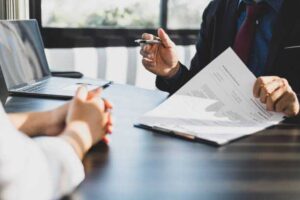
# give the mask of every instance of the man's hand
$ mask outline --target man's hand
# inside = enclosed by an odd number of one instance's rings
[[[297,96],[290,86],[287,80],[286,79],[274,76],[271,76],[267,77],[262,77],[258,78],[254,86],[254,90],[253,90],[255,98],[259,98],[262,103],[266,104],[268,112],[269,111],[281,112],[283,113],[287,116],[291,117],[295,116],[299,114],[299,102]]]
[[[141,49],[140,53],[143,57],[142,62],[145,68],[149,71],[157,75],[162,77],[169,78],[173,77],[178,71],[180,67],[178,57],[175,48],[176,47],[174,43],[165,32],[162,28],[158,30],[158,35],[162,42],[162,44],[158,45],[157,44],[151,45],[142,45],[142,49]],[[150,34],[144,33],[142,36],[143,39],[149,40],[153,40],[154,36]]]

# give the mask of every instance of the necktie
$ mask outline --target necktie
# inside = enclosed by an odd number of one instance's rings
[[[234,49],[237,54],[242,60],[245,64],[249,64],[248,63],[250,55],[253,45],[256,31],[257,21],[264,13],[266,9],[266,5],[264,3],[260,3],[258,4],[251,4],[247,5],[246,12],[247,13],[244,21],[239,30],[235,39],[234,45]]]

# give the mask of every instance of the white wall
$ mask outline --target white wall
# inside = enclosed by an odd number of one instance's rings
[[[58,70],[62,71],[67,70],[74,70],[82,72],[85,76],[104,79],[111,80],[117,83],[129,84],[148,89],[155,89],[155,76],[144,69],[141,63],[141,57],[139,54],[140,48],[136,47],[129,48],[123,47],[109,47],[107,48],[86,48],[64,49],[46,49],[46,54],[48,59],[49,65],[52,70]],[[195,52],[195,48],[193,44],[192,46],[179,46],[177,51],[179,55],[181,62],[188,66]]]

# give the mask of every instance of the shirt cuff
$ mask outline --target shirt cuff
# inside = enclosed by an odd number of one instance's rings
[[[182,78],[185,71],[185,66],[180,63],[180,67],[176,74],[172,77],[170,78],[166,78],[158,76],[157,75],[156,84],[157,88],[163,91],[165,91],[171,93],[171,94],[175,92],[180,86],[180,84],[178,84]]]
[[[61,138],[55,137],[40,137],[33,140],[38,144],[45,154],[49,166],[49,170],[52,175],[53,191],[53,197],[58,198],[71,193],[84,179],[85,175],[84,172],[84,168],[82,163],[72,146],[67,142]]]

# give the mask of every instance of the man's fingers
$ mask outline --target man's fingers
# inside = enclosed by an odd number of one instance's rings
[[[142,36],[142,39],[147,40],[152,40],[156,37],[154,35],[146,33],[145,32]],[[144,44],[142,44],[142,50],[146,52],[151,51],[151,50],[154,45]]]
[[[151,54],[149,53],[155,54],[156,50],[157,52],[158,45],[154,44],[142,44],[141,47],[141,52],[140,52],[142,55],[142,52],[149,54]]]
[[[259,97],[261,102],[265,104],[267,101],[267,99],[270,95],[270,93],[269,93],[267,88],[263,87],[262,87],[260,91],[260,97]]]
[[[255,97],[260,98],[261,103],[266,103],[266,106],[268,111],[274,111],[283,113],[287,116],[291,117],[299,114],[299,102],[297,98],[297,96],[293,91],[288,82],[286,79],[275,76],[272,76],[268,77],[261,77],[256,80],[253,91]]]
[[[142,57],[144,58],[151,59],[155,59],[155,55],[154,52],[150,52],[144,51],[142,48],[140,51],[140,55],[144,56]]]
[[[142,33],[142,39],[147,40],[153,40],[154,39],[154,35],[148,33],[144,33],[143,35]]]
[[[279,88],[284,86],[286,84],[281,80],[283,79],[277,79],[275,80],[274,80],[266,84],[261,86],[260,93],[260,100],[262,103],[266,103],[268,97],[275,91]]]
[[[272,93],[267,99],[267,110],[271,111],[275,111],[276,107],[276,103],[283,97],[286,92],[287,94],[287,87],[285,86],[283,86],[281,87]]]
[[[87,99],[88,95],[88,91],[86,87],[84,86],[80,86],[77,90],[75,96],[77,98],[83,101],[85,101]]]
[[[290,97],[288,93],[285,93],[280,100],[276,103],[275,107],[275,111],[277,112],[281,112],[282,113],[288,110],[289,107]]]
[[[159,29],[158,30],[158,35],[161,40],[164,47],[167,48],[171,48],[175,45],[174,44],[165,31],[161,28]]]
[[[289,94],[286,100],[286,102],[287,108],[283,111],[286,116],[291,117],[293,117],[299,114],[299,102],[296,94],[292,91],[287,94]]]
[[[285,86],[285,84],[283,80],[281,79],[276,79],[270,82],[271,83],[266,84],[266,89],[267,89],[266,91],[270,94],[277,90],[279,88]]]
[[[254,85],[253,92],[254,96],[257,98],[261,97],[260,96],[261,90],[263,86],[277,79],[281,79],[279,77],[273,76],[269,76],[267,77],[259,77],[256,81]]]
[[[142,64],[143,64],[145,68],[150,69],[155,67],[156,65],[156,63],[152,60],[145,58],[142,59]]]
[[[149,44],[141,44],[141,52],[150,53],[151,49],[151,45]]]
[[[150,60],[154,60],[156,55],[155,54],[157,53],[155,53],[157,50],[157,46],[159,45],[153,45],[145,44],[140,47],[142,47],[140,51],[140,55],[144,56],[142,57]],[[142,36],[142,39],[148,40],[152,40],[156,37],[154,35],[146,33],[145,32]],[[144,66],[151,67],[152,64],[150,63],[146,60]]]

